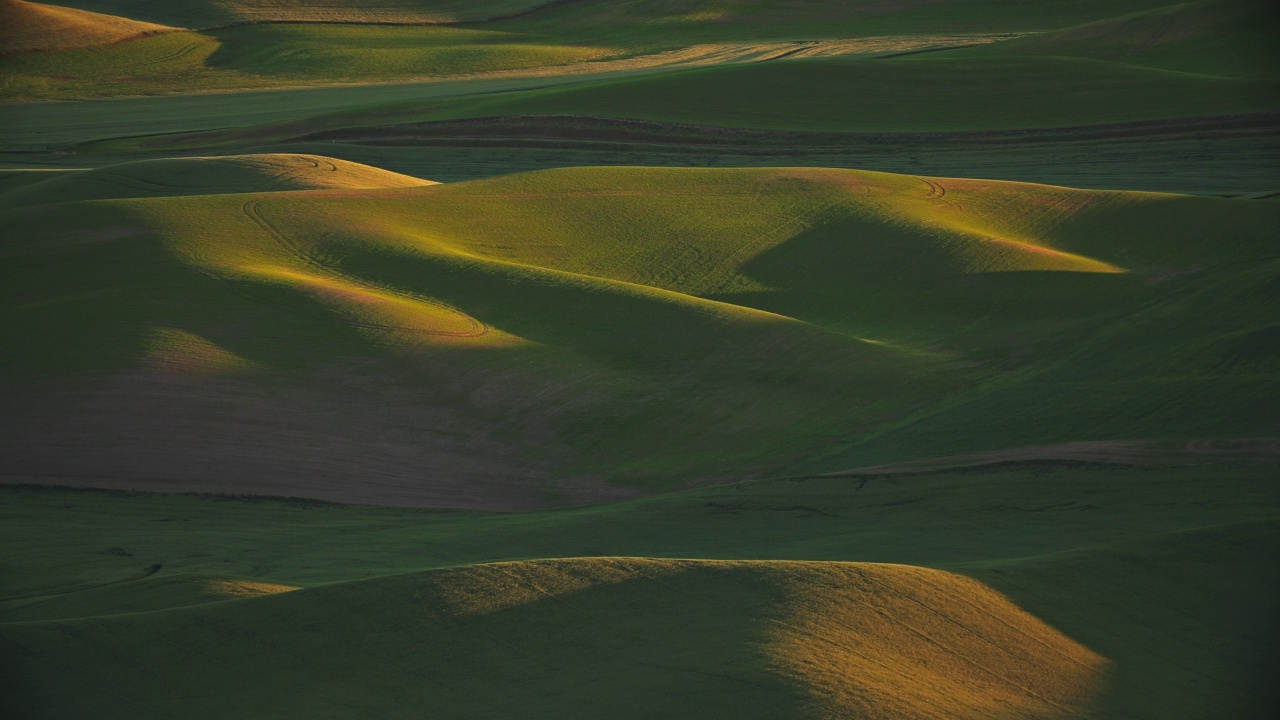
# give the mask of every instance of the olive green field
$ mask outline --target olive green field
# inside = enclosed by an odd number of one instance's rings
[[[1263,0],[862,0],[191,0],[0,0],[0,715],[17,718],[400,718],[1229,719],[1274,717],[1280,601],[1280,62],[1280,12]]]

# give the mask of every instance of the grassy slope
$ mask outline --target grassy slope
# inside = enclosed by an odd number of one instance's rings
[[[261,154],[223,157],[146,160],[116,165],[102,169],[67,172],[0,194],[0,207],[20,207],[51,203],[99,199],[321,189],[364,189],[421,186],[431,182],[339,160],[305,155]]]
[[[989,48],[974,48],[945,52],[946,56],[1015,56],[1020,55],[1088,57],[1189,73],[1241,77],[1274,74],[1278,60],[1272,40],[1280,28],[1280,16],[1269,3],[1259,0],[1202,0],[1117,17],[1041,34],[1010,40]]]
[[[17,0],[0,0],[0,54],[61,50],[104,45],[143,35],[169,31],[175,29],[167,26],[108,15]]]
[[[181,32],[108,47],[56,53],[27,54],[0,58],[6,77],[5,93],[16,98],[63,97],[67,98],[243,88],[396,80],[559,65],[592,59],[608,52],[597,48],[575,46],[499,32],[436,26],[409,26],[271,24],[241,26],[201,32]]]
[[[1145,9],[1153,3],[1137,1],[1120,8],[1085,1],[1050,10],[999,2],[930,4],[931,15],[923,21],[915,9],[891,4],[865,12],[825,0],[779,14],[766,3],[686,3],[681,6],[603,2],[558,4],[511,21],[456,27],[392,27],[357,23],[385,21],[403,11],[411,21],[415,8],[434,18],[461,17],[449,7],[432,8],[430,3],[403,2],[384,14],[361,7],[346,10],[343,18],[329,17],[330,5],[278,3],[255,12],[228,2],[173,16],[172,23],[198,28],[207,11],[222,12],[227,17],[297,21],[329,18],[356,25],[295,24],[223,28],[163,42],[150,40],[134,46],[8,58],[0,65],[8,77],[2,91],[9,98],[68,98],[378,80],[382,81],[562,65],[608,56],[665,51],[707,42],[736,43],[803,39],[1042,30],[1105,17],[1125,9]],[[469,8],[470,17],[486,17],[535,4],[501,3]],[[109,7],[139,18],[171,17],[145,4],[122,8]]]
[[[892,133],[905,152],[926,152],[940,139],[912,138],[911,133],[1008,130],[1118,123],[1276,110],[1279,96],[1272,66],[1245,50],[1234,53],[1217,52],[1217,25],[1204,26],[1202,14],[1165,12],[1135,16],[1157,29],[1164,27],[1149,18],[1184,20],[1195,32],[1160,43],[1149,68],[1127,63],[1133,60],[1105,41],[1074,42],[1076,57],[1056,57],[1051,35],[1040,46],[1029,41],[997,43],[979,48],[895,59],[822,59],[703,68],[496,94],[460,92],[416,102],[386,103],[246,129],[135,140],[111,146],[116,150],[165,150],[267,143],[349,128],[369,128],[423,121],[526,115],[580,115],[723,127],[835,133]],[[1088,154],[1108,154],[1139,138],[1165,144],[1203,139],[1203,131],[1178,133],[1153,126],[1113,138]],[[816,137],[792,137],[791,146],[831,152],[833,145],[872,145],[892,138]],[[672,130],[670,138],[653,137],[649,151],[666,147],[706,155],[710,150]],[[1223,142],[1243,142],[1256,150],[1267,145],[1268,132],[1219,130]],[[754,146],[749,137],[736,140],[746,151],[769,152],[768,136]],[[1174,54],[1187,60],[1174,70],[1156,60]],[[1080,138],[1047,140],[1059,154]],[[952,144],[982,147],[981,137],[957,137]],[[984,141],[993,147],[1017,137],[992,137]],[[1224,148],[1211,146],[1195,153],[1219,156]],[[1227,67],[1246,77],[1218,76]],[[467,139],[466,130],[460,128],[455,139]]]
[[[857,4],[833,0],[803,0],[782,6],[768,0],[593,0],[586,2],[559,3],[495,25],[504,29],[566,38],[579,42],[602,43],[648,49],[668,47],[675,37],[688,42],[719,42],[776,38],[803,39],[883,35],[946,34],[1043,31],[1171,4],[1163,0],[1125,0],[1117,4],[1090,0],[1030,4],[1007,0],[943,0],[927,3],[894,1]]]
[[[820,60],[702,69],[489,99],[464,100],[432,112],[431,119],[527,114],[569,114],[629,118],[728,127],[837,132],[918,132],[1066,126],[1277,109],[1274,79],[1242,80],[1194,76],[1083,59],[1055,58],[939,58],[923,56],[889,60]]]
[[[905,718],[980,717],[995,707],[1036,718],[1086,703],[1102,660],[973,581],[939,572],[898,566],[753,562],[581,559],[470,567],[274,595],[244,606],[216,605],[157,618],[116,618],[10,630],[18,645],[36,643],[57,658],[95,655],[123,634],[156,646],[177,635],[199,655],[198,666],[235,668],[205,675],[175,663],[171,672],[122,662],[85,681],[140,700],[107,711],[108,716],[178,713],[199,717],[257,714],[388,715],[414,707],[454,717],[525,715],[647,717],[655,714],[708,717],[847,715],[870,708],[888,709]],[[49,705],[67,714],[98,707],[96,692],[77,697],[49,696]],[[40,676],[61,671],[81,674],[82,662],[43,664],[24,653],[24,666]],[[271,640],[244,658],[245,646],[226,639],[254,632],[269,623]],[[314,630],[342,617],[348,652],[331,654],[332,635]],[[217,696],[228,681],[242,689],[232,699],[193,708],[192,698]],[[264,690],[264,675],[278,688],[273,700]],[[61,630],[71,630],[77,638],[58,642]],[[817,637],[839,645],[814,648]],[[562,634],[567,621],[577,626],[573,634]],[[283,675],[274,669],[291,665],[297,670]],[[395,664],[362,659],[396,657]]]
[[[454,717],[507,711],[511,702],[532,716],[687,714],[798,716],[856,714],[860,701],[905,717],[935,717],[931,693],[946,689],[948,716],[991,717],[993,700],[1007,709],[1044,692],[1103,691],[1096,718],[1249,717],[1262,677],[1249,667],[1265,655],[1270,632],[1262,625],[1274,600],[1277,501],[1271,466],[1163,469],[1017,468],[862,482],[840,479],[752,483],[572,511],[515,515],[432,513],[289,503],[22,490],[6,490],[6,595],[33,598],[3,603],[5,640],[24,662],[26,686],[63,714],[101,702],[112,687],[111,712],[147,716],[229,712],[202,700],[228,681],[241,688],[234,711],[291,713],[310,702],[345,703],[344,713],[394,713],[410,705]],[[918,564],[971,574],[1106,659],[1101,686],[1089,675],[1097,660],[1046,628],[1029,645],[1003,623],[1033,630],[1036,622],[953,577],[896,566],[843,566],[833,559]],[[420,569],[494,560],[636,554],[653,557],[768,558],[820,561],[801,564],[594,560],[530,562],[422,573]],[[54,692],[68,674],[82,679],[76,692]],[[868,656],[899,668],[882,680]],[[156,612],[163,601],[200,607]],[[901,622],[864,624],[884,612]],[[93,662],[109,646],[115,662]],[[158,563],[159,572],[128,581]],[[678,682],[681,693],[655,692]]]
[[[863,169],[897,173],[923,173],[947,177],[998,177],[1010,180],[1093,189],[1117,189],[1226,196],[1273,192],[1280,183],[1274,171],[1280,158],[1280,139],[1227,131],[1120,142],[1114,138],[1072,142],[1008,143],[979,142],[920,147],[904,137],[900,143],[884,143],[871,139],[844,149],[792,147],[769,150],[755,147],[718,148],[712,154],[696,147],[578,142],[541,142],[520,138],[485,143],[443,140],[383,142],[343,141],[293,141],[255,146],[256,152],[296,152],[322,154],[448,182],[476,179],[515,172],[562,167],[599,166],[740,167],[828,167]],[[108,164],[136,156],[104,153],[65,159]]]
[[[56,4],[188,27],[201,27],[239,21],[462,22],[519,16],[500,23],[535,32],[550,26],[560,33],[607,32],[623,37],[664,32],[700,32],[712,36],[759,34],[762,26],[793,26],[805,31],[838,29],[842,34],[865,27],[871,31],[918,32],[923,27],[964,24],[973,29],[996,22],[1017,30],[1038,30],[1071,25],[1118,14],[1171,4],[1165,0],[1128,0],[1106,3],[1095,0],[1072,0],[1041,7],[1004,0],[943,0],[922,8],[911,2],[882,2],[863,9],[838,0],[806,0],[779,12],[774,3],[760,0],[645,0],[641,2],[591,0],[569,3],[553,3],[542,0],[305,0],[198,0],[177,5],[159,0],[61,0]]]
[[[172,444],[185,489],[243,473],[287,493],[290,473],[319,488],[318,475],[405,487],[464,474],[473,494],[415,497],[426,504],[476,506],[476,485],[521,507],[590,497],[526,474],[512,487],[483,481],[540,467],[608,469],[633,482],[724,466],[754,453],[812,451],[811,468],[1071,437],[1190,436],[1275,432],[1275,264],[1269,252],[1272,205],[807,170],[727,173],[573,170],[424,190],[113,200],[10,211],[7,259],[39,272],[13,281],[4,336],[25,339],[9,362],[46,366],[33,393],[8,391],[10,458],[65,457],[68,436],[94,473],[138,470],[128,454]],[[1105,657],[1101,718],[1261,717],[1277,561],[1274,467],[982,471],[856,484],[844,479],[754,483],[552,513],[501,516],[29,490],[6,491],[0,611],[5,657],[21,657],[24,673],[5,667],[3,698],[39,698],[63,715],[313,714],[599,715],[851,716],[868,704],[904,716],[991,716],[990,697],[1030,715],[1052,701],[1072,707]],[[1027,65],[1063,85],[1087,71],[1153,86],[1138,110],[1181,113],[1272,93],[1267,81],[1211,82],[1097,63],[1037,58]],[[1086,2],[1044,4],[936,3],[858,27],[903,29],[961,8],[985,32],[1002,13],[1012,29],[1061,27],[1144,7]],[[671,27],[639,22],[656,4],[572,3],[504,26],[513,32],[552,24],[633,48],[670,41]],[[557,561],[421,572],[465,562],[597,555],[896,562],[937,567],[976,577],[1051,625],[1047,628],[957,577],[898,567],[607,560]],[[1044,39],[1050,50],[1181,70],[1170,52],[1100,54],[1074,30]],[[681,28],[680,38],[775,37],[759,23],[702,20]],[[870,411],[861,381],[888,366],[892,377],[934,376],[940,384],[879,395]],[[184,193],[250,189],[238,172],[219,188],[198,188],[183,163],[157,168]],[[788,32],[830,31],[830,6],[797,4]],[[462,453],[510,461],[457,469],[438,462],[463,437]],[[863,421],[949,389],[959,392],[871,428]],[[472,327],[439,300],[489,324],[485,340],[431,334]],[[847,648],[858,646],[922,683],[905,687]],[[705,449],[684,438],[728,417],[727,434]],[[732,349],[704,368],[680,364],[710,343]],[[273,443],[311,460],[253,465]],[[341,400],[323,411],[296,386],[320,384]],[[386,469],[406,466],[405,447],[426,448],[408,483]],[[1090,118],[1131,111],[1096,100],[1079,104]],[[308,34],[252,28],[307,51]],[[1214,75],[1249,75],[1253,62],[1226,61]],[[791,332],[758,312],[788,315],[810,326]],[[1009,58],[939,58],[994,69]],[[48,180],[83,189],[102,172]],[[747,394],[758,404],[731,407],[724,399]],[[558,439],[535,434],[553,417]],[[355,437],[350,457],[333,446]],[[106,195],[152,194],[133,186]]]
[[[544,5],[546,0],[190,0],[179,3],[162,0],[59,0],[57,4],[140,19],[197,28],[241,22],[283,21],[381,23],[435,23],[480,20],[523,12]]]
[[[176,476],[201,488],[247,471],[217,459],[217,442],[187,457],[163,450],[191,431],[158,422],[168,413],[221,424],[225,409],[180,410],[179,398],[202,387],[250,389],[279,382],[315,384],[325,368],[363,357],[396,383],[349,397],[374,409],[397,393],[433,388],[444,396],[399,401],[395,446],[416,447],[405,429],[442,440],[450,435],[426,408],[449,408],[471,419],[453,434],[464,455],[482,455],[496,430],[522,438],[499,455],[542,445],[559,449],[535,463],[568,474],[660,488],[681,480],[772,472],[799,462],[831,470],[859,462],[1093,437],[1232,437],[1274,427],[1272,335],[1274,263],[1267,258],[1276,205],[829,170],[669,170],[616,168],[549,171],[479,182],[385,191],[329,191],[124,200],[10,211],[12,264],[43,268],[14,279],[6,334],[24,341],[8,353],[13,368],[102,373],[151,368],[155,402],[115,416],[114,391],[30,406],[42,420],[13,435],[16,472],[82,473],[103,463],[130,478],[157,447]],[[333,432],[321,424],[297,433],[276,425],[265,428],[266,448],[312,447]],[[413,459],[382,457],[386,471],[425,463],[434,484],[452,473],[420,454]],[[102,448],[93,440],[112,416],[135,440]],[[83,456],[22,438],[30,431],[74,439]],[[1229,219],[1234,233],[1211,247],[1200,238]],[[86,418],[73,431],[57,417]]]

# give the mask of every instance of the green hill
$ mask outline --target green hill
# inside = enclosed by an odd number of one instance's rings
[[[1174,718],[1266,718],[1266,656],[1272,640],[1277,549],[1274,467],[1204,454],[1206,464],[1156,469],[1028,464],[899,478],[834,478],[748,483],[586,508],[527,514],[447,513],[244,499],[177,497],[5,488],[5,600],[0,603],[0,641],[16,664],[5,677],[7,708],[39,707],[55,717],[94,714],[136,717],[376,713],[464,717],[519,712],[531,717],[855,716],[890,709],[898,718],[979,717],[1016,710],[1019,717]]]
[[[545,4],[548,0],[479,0],[468,2],[460,0],[186,0],[176,3],[160,0],[60,0],[57,4],[151,21],[198,28],[236,23],[287,22],[397,23],[402,24],[445,23],[501,17],[526,11]]]
[[[261,154],[255,155],[147,160],[125,163],[106,168],[60,173],[48,179],[30,183],[0,194],[0,207],[20,207],[82,200],[318,189],[366,189],[422,186],[431,182],[340,160],[307,155]]]
[[[59,5],[188,27],[205,27],[235,22],[332,22],[453,23],[505,19],[505,24],[543,34],[597,32],[610,32],[620,35],[647,35],[661,31],[715,35],[754,33],[772,25],[776,35],[779,25],[788,30],[842,32],[864,28],[877,32],[887,28],[900,32],[919,32],[920,26],[963,25],[965,31],[995,23],[1021,30],[1043,30],[1170,4],[1165,0],[1125,0],[1119,4],[1088,0],[1032,6],[1007,0],[948,0],[933,3],[926,13],[912,2],[883,2],[861,7],[836,0],[803,0],[782,11],[766,0],[589,0],[563,4],[544,0],[303,0],[198,0],[177,4],[156,0],[59,0]]]
[[[764,1],[690,1],[686,3],[541,3],[531,0],[471,4],[424,0],[306,3],[289,0],[230,0],[181,5],[120,1],[76,4],[93,10],[205,30],[164,39],[150,38],[124,46],[4,59],[5,95],[17,99],[126,95],[466,76],[476,73],[630,73],[639,68],[670,69],[684,63],[731,64],[829,54],[875,56],[987,43],[1011,35],[1051,31],[1010,49],[1015,55],[1042,45],[1063,55],[1125,60],[1138,51],[1159,58],[1184,58],[1178,34],[1165,32],[1170,17],[1189,28],[1194,52],[1233,74],[1269,74],[1256,66],[1272,58],[1255,41],[1267,35],[1259,9],[1200,10],[1143,0],[1112,3],[1029,4],[997,0],[859,5],[812,0],[782,10]],[[1071,109],[1115,105],[1116,119],[1165,117],[1167,101],[1230,102],[1222,111],[1256,110],[1258,87],[1206,82],[1212,78],[1166,77],[1129,68],[1042,59],[983,64],[955,59],[950,68],[913,73],[914,63],[792,70],[801,77],[777,77],[773,69],[755,75],[680,79],[675,86],[625,86],[590,101],[607,100],[607,117],[638,117],[628,106],[640,105],[659,115],[669,103],[705,105],[705,83],[724,83],[732,100],[762,107],[796,105],[795,115],[830,127],[840,117],[884,105],[881,96],[904,85],[921,89],[908,97],[936,100],[933,116],[972,108],[992,115],[1040,108],[1041,118],[1064,112],[1063,123],[1107,121],[1071,117]],[[688,119],[740,128],[741,118]],[[1142,44],[1107,37],[1158,37],[1157,45]],[[836,87],[835,96],[812,96],[815,87]],[[920,129],[921,116],[898,129]],[[763,127],[781,127],[765,115]],[[793,119],[785,127],[810,127]],[[1254,38],[1240,51],[1240,37]],[[1184,70],[1188,60],[1169,66]],[[1096,98],[1091,87],[1106,87]]]
[[[115,16],[17,0],[0,0],[0,54],[61,50],[105,45],[176,30],[172,27]]]
[[[1260,720],[1280,715],[1273,674],[1280,642],[1280,255],[1280,139],[1275,4],[1253,0],[227,0],[0,0],[0,539],[0,718],[790,718]]]
[[[556,170],[452,185],[142,198],[30,207],[7,212],[13,273],[6,281],[5,362],[16,382],[5,389],[19,429],[5,438],[9,474],[90,476],[111,484],[467,507],[525,507],[600,499],[691,482],[704,482],[1067,440],[1249,436],[1274,425],[1271,341],[1274,307],[1270,242],[1276,204],[813,169],[726,170],[595,168]],[[194,159],[143,168],[175,170],[222,162]],[[1201,239],[1229,221],[1232,232],[1211,245]]]
[[[574,39],[579,42],[622,44],[633,47],[657,47],[669,44],[673,38],[701,42],[787,37],[795,39],[884,35],[957,34],[992,32],[1034,32],[1060,28],[1171,4],[1165,0],[1124,0],[1118,3],[1089,0],[1055,3],[1027,3],[1014,0],[942,0],[925,3],[897,0],[853,4],[839,0],[800,0],[782,5],[768,0],[589,0],[585,2],[550,3],[530,13],[495,24],[501,28]]]
[[[21,647],[41,646],[52,664],[24,654],[16,658],[35,677],[74,673],[85,685],[109,687],[135,701],[102,709],[94,693],[47,696],[42,706],[62,715],[90,711],[116,717],[172,712],[199,717],[349,713],[399,714],[409,708],[456,717],[514,714],[635,717],[654,715],[715,717],[845,715],[885,707],[901,718],[979,717],[996,707],[1033,718],[1079,709],[1090,701],[1106,662],[971,579],[912,567],[835,563],[745,562],[610,558],[485,565],[364,581],[164,613],[4,627],[5,640]],[[185,658],[177,662],[147,663],[92,661],[120,636]],[[253,652],[226,640],[267,630],[271,641]],[[333,634],[316,632],[339,618],[346,653],[331,653]],[[217,697],[222,701],[193,706],[192,697]],[[219,690],[230,682],[240,691],[227,697]]]
[[[108,47],[53,53],[22,54],[0,58],[7,95],[18,98],[82,97],[204,91],[224,89],[402,80],[559,66],[591,60],[611,54],[608,49],[578,46],[498,32],[432,25],[398,26],[359,24],[275,23],[235,26],[198,32],[176,32]]]
[[[888,60],[833,59],[757,64],[704,69],[452,103],[427,116],[432,119],[510,115],[577,115],[635,119],[740,128],[838,132],[916,132],[1055,127],[1278,109],[1275,78],[1255,80],[1203,77],[1085,59],[1061,58],[952,58],[926,56]]]
[[[1242,77],[1274,75],[1280,67],[1272,39],[1280,29],[1280,14],[1265,0],[1202,0],[1098,21],[1078,26],[1010,40],[995,45],[948,52],[950,56],[995,56],[1028,55],[1085,57],[1189,73]]]

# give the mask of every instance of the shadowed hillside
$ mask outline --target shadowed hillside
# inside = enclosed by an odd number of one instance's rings
[[[954,56],[1025,55],[1086,57],[1183,72],[1228,76],[1274,75],[1280,68],[1280,57],[1272,41],[1280,27],[1280,16],[1273,4],[1262,0],[1202,0],[1098,21],[1078,26],[1010,40],[988,48],[974,48],[947,53]]]
[[[263,718],[974,720],[1269,720],[1280,715],[1280,484],[1280,81],[1275,3],[1256,0],[135,0],[0,0],[0,678],[0,716],[7,720]]]
[[[514,508],[608,497],[689,482],[721,482],[769,473],[838,470],[853,465],[1066,440],[1243,436],[1273,420],[1266,397],[1271,326],[1269,232],[1275,221],[1274,204],[829,170],[565,169],[466,183],[402,188],[404,177],[344,166],[366,189],[140,198],[10,210],[12,265],[39,268],[9,281],[6,363],[25,383],[9,387],[8,475],[75,478],[96,485],[278,494],[400,504]],[[271,157],[141,163],[46,181],[66,184],[207,164],[251,178],[288,164]],[[1209,246],[1200,238],[1229,215],[1234,233]],[[309,157],[297,183],[324,176]],[[146,187],[127,179],[117,194],[136,196]],[[108,182],[93,182],[94,197],[111,194]]]
[[[96,703],[108,714],[156,717],[341,711],[462,717],[519,711],[534,717],[618,716],[925,717],[1266,718],[1267,651],[1274,639],[1277,535],[1273,455],[1269,461],[1152,469],[1027,464],[911,477],[757,482],[572,510],[526,514],[442,513],[252,499],[171,497],[29,488],[4,488],[8,595],[0,603],[0,634],[10,665],[5,697],[16,711],[34,702],[60,716],[75,716]],[[241,692],[210,705],[206,699],[233,681]],[[59,533],[54,518],[73,518],[80,533]],[[654,558],[580,557],[631,550]],[[571,558],[454,566],[539,556]],[[73,692],[59,690],[68,674],[82,679]]]
[[[443,23],[486,19],[519,13],[544,5],[548,0],[365,0],[185,0],[178,2],[163,0],[59,0],[58,4],[152,21],[198,28],[234,23],[281,22],[395,23],[400,24]]]
[[[35,656],[9,654],[33,675],[74,674],[89,686],[106,686],[137,700],[105,711],[104,717],[171,711],[197,717],[288,712],[396,713],[409,706],[453,716],[556,712],[565,716],[651,717],[654,713],[722,717],[891,716],[905,718],[987,718],[994,712],[1014,712],[1018,717],[1048,718],[1081,712],[1094,699],[1106,662],[975,581],[951,574],[906,566],[833,563],[691,561],[611,558],[486,565],[342,584],[147,616],[127,616],[3,627],[6,644],[45,647],[52,664]],[[123,634],[184,659],[144,667],[92,659]],[[75,715],[97,705],[94,696],[45,696],[43,707]],[[214,695],[233,677],[241,692],[201,710],[189,698]],[[270,643],[252,652],[227,642],[227,637],[255,635],[269,628]],[[340,617],[346,653],[329,653],[332,636],[315,632]],[[297,667],[288,681],[264,668]],[[292,691],[269,699],[281,682]],[[183,637],[183,649],[171,648],[172,637]]]
[[[432,182],[339,160],[308,155],[262,154],[256,155],[147,160],[121,164],[100,169],[62,173],[0,195],[0,206],[16,207],[84,200],[139,197],[154,197],[318,189],[365,189],[422,186]]]

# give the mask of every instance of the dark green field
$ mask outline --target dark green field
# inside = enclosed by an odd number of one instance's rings
[[[0,715],[18,718],[1187,718],[1273,718],[1280,580],[1280,81],[1273,5],[1260,1],[766,0],[199,0],[61,0],[57,5],[0,0]]]

